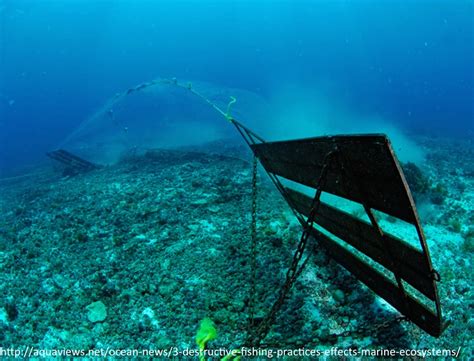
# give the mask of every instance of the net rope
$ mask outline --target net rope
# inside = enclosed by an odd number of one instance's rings
[[[268,106],[263,98],[255,93],[241,89],[220,87],[210,83],[182,81],[171,79],[159,79],[139,84],[113,96],[93,114],[82,122],[58,147],[69,151],[91,161],[108,165],[118,160],[123,154],[132,149],[169,148],[210,142],[222,139],[237,137],[233,128],[222,122],[222,118],[230,120],[230,116],[250,122],[249,126],[258,128],[260,119],[267,113]]]

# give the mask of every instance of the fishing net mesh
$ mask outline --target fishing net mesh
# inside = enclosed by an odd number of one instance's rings
[[[239,137],[233,126],[225,120],[227,113],[253,127],[258,127],[259,120],[264,117],[268,107],[264,99],[255,93],[240,89],[219,87],[209,83],[200,82],[178,81],[174,79],[160,79],[138,85],[114,96],[71,133],[59,146],[91,161],[106,164],[112,163],[129,152],[141,152],[153,148],[169,148],[201,144],[217,140]]]

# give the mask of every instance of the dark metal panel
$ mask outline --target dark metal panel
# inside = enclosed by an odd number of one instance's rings
[[[371,267],[364,261],[317,230],[313,229],[310,231],[314,237],[324,245],[334,259],[381,297],[406,316],[413,322],[432,336],[438,337],[441,333],[442,329],[441,324],[441,319],[429,309],[414,298],[408,295],[404,299],[398,287],[382,274]]]
[[[381,264],[393,272],[397,279],[397,285],[348,250],[313,228],[314,235],[319,235],[322,243],[326,245],[335,259],[369,287],[403,313],[413,322],[430,334],[437,337],[441,334],[442,314],[435,281],[439,280],[439,275],[433,270],[426,241],[419,221],[414,202],[399,163],[388,139],[384,134],[369,135],[331,136],[288,141],[253,144],[249,145],[301,223],[305,227],[304,212],[299,213],[299,208],[308,205],[297,204],[286,188],[282,186],[278,178],[280,176],[317,189],[323,168],[328,171],[320,185],[320,190],[360,203],[370,215],[373,208],[415,225],[418,234],[422,252],[379,230],[377,225],[360,222],[366,226],[346,220],[335,222],[342,214],[349,215],[334,208],[323,204],[321,214],[317,217],[319,224]],[[400,276],[435,302],[436,314],[405,291]],[[379,238],[373,236],[374,231]]]
[[[83,159],[78,157],[71,153],[61,149],[46,153],[49,157],[75,169],[77,169],[85,171],[90,170],[97,169],[100,167],[95,164]]]
[[[398,271],[402,278],[425,295],[432,300],[436,300],[436,293],[433,281],[430,274],[430,268],[425,255],[420,251],[399,239],[387,233],[384,234],[385,240],[390,248],[394,260],[389,259],[383,244],[380,239],[379,235],[371,225],[354,217],[346,212],[341,211],[327,204],[321,202],[315,220],[319,225],[339,238],[345,241],[391,271]],[[308,216],[310,211],[312,199],[304,194],[288,188],[285,188],[298,212]],[[399,267],[395,268],[394,262],[398,262]]]
[[[288,141],[270,142],[250,145],[252,149],[267,171],[297,182],[314,188],[319,177],[326,157],[330,152],[337,150],[337,154],[331,161],[325,183],[322,187],[323,191],[343,197],[399,218],[410,223],[416,223],[412,200],[407,192],[406,183],[397,166],[397,162],[389,142],[385,135],[355,135],[353,136],[330,136]]]
[[[95,169],[99,168],[97,165],[79,157],[71,153],[64,150],[59,150],[56,152],[61,152],[63,156],[64,156],[70,159],[71,161],[72,162],[81,166],[88,169]]]

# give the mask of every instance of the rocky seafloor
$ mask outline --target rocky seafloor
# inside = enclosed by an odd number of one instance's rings
[[[234,348],[245,338],[249,311],[250,263],[251,165],[245,152],[238,149],[226,155],[206,154],[187,150],[150,152],[89,173],[65,177],[52,171],[48,176],[27,178],[20,182],[0,183],[0,345],[22,349],[27,345],[43,349],[66,348],[80,349],[107,348],[126,349],[179,347],[195,347],[195,337],[200,319],[208,316],[215,322],[219,336],[209,345],[216,347]],[[425,137],[418,140],[426,155],[426,163],[420,166],[423,176],[415,172],[413,183],[420,206],[420,212],[434,263],[442,278],[439,286],[443,312],[451,324],[439,339],[432,338],[408,322],[379,327],[397,315],[352,276],[328,257],[316,244],[310,243],[308,252],[311,256],[265,341],[270,346],[283,348],[298,344],[308,347],[417,348],[462,349],[462,357],[472,356],[474,331],[472,259],[474,236],[474,168],[473,144],[468,141],[441,141]],[[265,174],[260,172],[258,191],[258,228],[256,317],[261,320],[271,306],[283,281],[302,228]]]

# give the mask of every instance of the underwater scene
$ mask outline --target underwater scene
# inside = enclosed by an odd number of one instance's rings
[[[33,359],[280,360],[474,359],[474,67],[474,3],[469,0],[376,1],[372,0],[0,0],[0,359]]]

